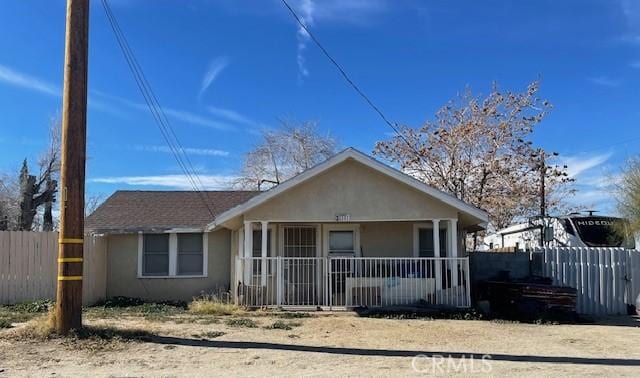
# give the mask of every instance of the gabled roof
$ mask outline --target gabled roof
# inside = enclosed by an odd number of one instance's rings
[[[474,217],[478,219],[482,222],[488,222],[488,214],[484,211],[466,203],[451,195],[429,186],[424,183],[365,154],[353,148],[347,148],[324,162],[319,164],[296,176],[280,184],[267,191],[261,193],[245,202],[222,213],[216,217],[215,221],[209,224],[208,229],[212,229],[219,225],[228,221],[288,190],[295,186],[312,178],[349,159],[354,160],[377,171],[397,180],[440,201]]]
[[[201,192],[187,191],[116,191],[85,220],[85,229],[95,232],[120,232],[159,231],[173,229],[198,229],[203,230],[211,221],[213,217],[248,200],[260,193],[252,191],[205,191]]]

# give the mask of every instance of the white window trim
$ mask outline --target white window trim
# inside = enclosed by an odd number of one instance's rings
[[[355,257],[361,257],[360,242],[360,224],[354,224],[350,223],[348,224],[327,224],[323,225],[323,253],[325,257],[329,255],[329,235],[330,231],[353,231],[354,235],[354,241]]]
[[[203,242],[203,275],[178,275],[177,270],[178,250],[177,252],[178,242],[178,233],[199,233],[198,231],[190,230],[180,231],[182,232],[169,232],[169,275],[163,276],[147,276],[143,275],[144,234],[143,232],[138,232],[138,252],[137,279],[178,279],[201,278],[208,278],[208,232],[202,232]]]

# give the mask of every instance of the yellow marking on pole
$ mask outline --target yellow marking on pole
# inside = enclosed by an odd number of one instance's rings
[[[70,263],[79,262],[83,262],[83,258],[81,257],[77,258],[59,258],[58,261],[60,263]]]
[[[58,281],[78,281],[82,280],[82,276],[59,276],[57,277]]]
[[[84,239],[80,238],[60,238],[59,240],[59,244],[82,244],[84,243]]]

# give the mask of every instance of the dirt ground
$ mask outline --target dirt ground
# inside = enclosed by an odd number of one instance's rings
[[[0,330],[0,376],[217,376],[223,374],[227,376],[391,376],[439,375],[598,376],[640,376],[640,329],[636,320],[625,318],[609,319],[610,325],[541,325],[488,321],[452,320],[410,320],[363,318],[348,314],[322,315],[297,319],[282,319],[271,316],[250,316],[256,327],[244,320],[229,326],[229,319],[243,319],[238,317],[150,319],[142,317],[106,318],[88,317],[86,324],[115,326],[119,329],[145,329],[157,335],[145,341],[124,341],[99,343],[83,340],[52,339],[47,341],[17,340],[8,336],[20,329]],[[264,328],[279,320],[289,330]]]

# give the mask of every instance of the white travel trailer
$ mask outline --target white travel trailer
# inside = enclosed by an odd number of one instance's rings
[[[589,211],[587,215],[576,213],[558,217],[539,217],[531,218],[528,222],[509,226],[485,237],[483,245],[483,250],[503,249],[507,248],[527,251],[541,246],[552,247],[621,247],[631,249],[635,249],[635,241],[633,236],[624,232],[626,220],[621,218],[602,216],[594,216],[593,211]]]

